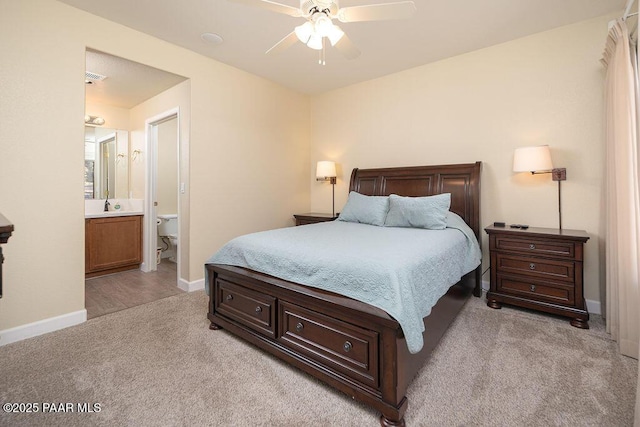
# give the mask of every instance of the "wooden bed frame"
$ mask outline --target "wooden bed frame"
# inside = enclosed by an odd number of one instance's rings
[[[225,265],[207,264],[210,294],[208,318],[212,329],[224,328],[337,389],[377,409],[380,413],[382,426],[402,426],[407,405],[406,389],[457,315],[471,293],[481,296],[481,266],[469,273],[443,296],[425,319],[424,346],[418,354],[409,354],[401,326],[383,310],[343,296],[298,284],[243,268]],[[472,164],[374,169],[353,169],[349,190],[368,195],[384,195],[425,196],[451,192],[451,211],[460,215],[473,230],[480,243],[480,162]]]

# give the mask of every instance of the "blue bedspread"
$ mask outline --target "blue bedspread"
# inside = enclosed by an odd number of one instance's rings
[[[481,262],[480,248],[472,231],[459,216],[450,213],[447,219],[447,228],[443,230],[385,227],[339,221],[279,229],[245,235],[231,240],[206,262],[244,267],[290,281],[334,292],[369,304],[384,310],[399,322],[405,335],[410,353],[419,352],[423,345],[423,317],[429,315],[433,306],[462,276],[476,268]]]

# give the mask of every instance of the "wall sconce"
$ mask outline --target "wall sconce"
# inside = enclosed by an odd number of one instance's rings
[[[132,152],[132,160],[135,162],[137,160],[138,156],[140,156],[142,152],[140,149],[137,149]]]
[[[101,126],[105,124],[105,122],[104,118],[96,116],[86,115],[85,114],[84,122],[85,120],[85,124],[92,125]]]
[[[552,162],[548,144],[540,146],[524,147],[516,149],[514,153],[513,172],[529,172],[532,174],[542,174],[551,173],[553,181],[558,181],[558,202],[559,224],[559,229],[562,229],[561,202],[561,181],[566,180],[566,168],[554,168]]]
[[[318,161],[316,171],[316,181],[329,181],[332,185],[332,216],[335,217],[335,197],[336,171],[335,162],[331,161]]]

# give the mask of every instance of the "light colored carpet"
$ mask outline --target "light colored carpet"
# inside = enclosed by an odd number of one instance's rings
[[[81,325],[0,348],[0,403],[14,402],[49,403],[100,403],[100,413],[0,414],[0,425],[84,426],[88,425],[177,426],[378,426],[378,413],[223,331],[209,331],[206,316],[207,299],[202,291],[168,298],[92,320]],[[632,426],[638,361],[621,356],[606,334],[601,319],[595,315],[589,331],[572,328],[566,320],[516,309],[492,310],[482,300],[472,297],[408,390],[407,426]]]

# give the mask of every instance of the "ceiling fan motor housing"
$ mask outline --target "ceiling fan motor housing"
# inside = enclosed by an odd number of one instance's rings
[[[338,11],[339,7],[337,0],[300,0],[300,8],[305,15],[311,15],[315,12],[314,9],[320,12],[327,10],[332,15],[336,15]]]

